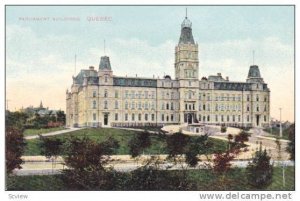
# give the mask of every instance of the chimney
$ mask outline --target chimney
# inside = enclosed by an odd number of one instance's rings
[[[226,77],[226,81],[229,81],[229,77],[227,75]]]
[[[94,66],[89,66],[89,70],[94,70]]]
[[[217,76],[221,76],[221,73],[217,73]]]

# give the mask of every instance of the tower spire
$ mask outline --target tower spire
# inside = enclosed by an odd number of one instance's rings
[[[185,18],[187,19],[187,6],[186,9],[186,14]]]
[[[106,51],[105,42],[105,38],[104,40],[104,55],[106,55]]]

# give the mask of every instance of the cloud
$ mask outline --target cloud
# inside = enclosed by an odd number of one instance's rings
[[[39,35],[29,28],[15,25],[7,25],[6,66],[7,98],[11,100],[10,104],[12,109],[30,105],[38,105],[41,99],[49,107],[65,109],[65,90],[71,86],[74,69],[74,54],[77,53],[77,73],[82,69],[92,65],[98,68],[100,56],[104,55],[103,48],[99,48],[99,44],[87,43],[72,35]],[[200,42],[199,47],[199,71],[200,77],[218,73],[228,77],[233,81],[245,81],[247,76],[249,67],[252,63],[252,50],[255,50],[255,62],[259,65],[261,73],[271,90],[271,116],[278,118],[278,107],[284,107],[283,119],[293,120],[294,112],[294,81],[293,44],[287,44],[275,37],[266,37],[259,40],[248,39],[234,40],[229,40],[221,42]],[[174,77],[174,49],[177,43],[175,41],[169,40],[157,45],[145,40],[134,38],[123,39],[115,38],[107,44],[106,53],[110,58],[114,74],[118,76],[129,76],[152,77],[153,75],[161,77],[166,73]]]

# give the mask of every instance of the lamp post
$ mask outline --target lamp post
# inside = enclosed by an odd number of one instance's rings
[[[282,138],[283,137],[282,134],[282,128],[281,115],[282,108],[279,108],[280,112],[280,137]]]

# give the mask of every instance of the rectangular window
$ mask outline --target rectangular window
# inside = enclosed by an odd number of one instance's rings
[[[135,115],[133,113],[132,115],[132,121],[136,120],[135,119]]]
[[[118,109],[118,101],[115,101],[115,109]]]
[[[155,119],[155,115],[153,113],[151,116],[151,120],[154,121]]]
[[[125,117],[125,121],[128,121],[128,114],[126,112]]]
[[[118,113],[115,113],[115,121],[118,121]]]
[[[128,95],[128,91],[126,89],[125,94],[125,98],[126,98],[130,97]]]
[[[138,121],[141,121],[141,114],[138,114]]]
[[[118,91],[116,89],[115,94],[115,98],[118,98]]]
[[[96,113],[93,113],[93,120],[96,121]]]
[[[148,114],[145,114],[145,121],[148,121]]]
[[[172,113],[171,115],[171,121],[175,120],[174,119],[174,117]]]
[[[251,121],[250,120],[250,118],[248,114],[247,116],[247,122]]]
[[[93,91],[93,97],[96,97],[96,91]]]
[[[250,95],[248,93],[247,97],[247,101],[250,101]]]
[[[145,99],[148,99],[148,91],[145,91]]]
[[[215,121],[218,122],[218,115],[215,115]]]
[[[265,114],[264,117],[264,121],[267,122],[267,118]]]
[[[161,115],[161,120],[164,121],[164,114]]]

